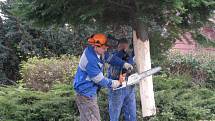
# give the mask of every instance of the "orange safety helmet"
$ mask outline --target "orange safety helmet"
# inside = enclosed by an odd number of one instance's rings
[[[96,33],[98,34],[94,34],[89,38],[88,39],[88,43],[93,46],[97,46],[100,47],[104,46],[108,47],[107,42],[108,42],[107,37],[106,35],[101,33]]]

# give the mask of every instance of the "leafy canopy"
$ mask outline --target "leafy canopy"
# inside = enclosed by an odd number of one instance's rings
[[[144,22],[148,24],[152,24],[153,23],[160,26],[176,26],[181,27],[196,26],[200,26],[207,21],[208,18],[213,11],[215,7],[215,0],[107,0],[103,1],[99,0],[17,0],[14,4],[16,6],[12,12],[17,15],[21,16],[34,22],[45,25],[54,24],[63,24],[67,23],[72,24],[89,23],[100,22],[108,24],[112,23],[123,24],[130,24],[136,19],[140,19]]]

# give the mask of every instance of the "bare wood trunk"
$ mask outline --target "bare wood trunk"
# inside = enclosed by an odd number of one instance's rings
[[[134,47],[136,64],[137,64],[138,73],[140,73],[149,69],[151,69],[151,64],[150,51],[149,40],[147,34],[148,33],[137,33],[140,32],[147,32],[144,30],[145,31],[140,31],[145,28],[139,28],[142,26],[138,26],[138,27],[139,29],[133,31],[133,43]],[[156,110],[154,96],[153,85],[152,76],[149,76],[140,82],[140,93],[142,109],[142,116],[144,117],[151,116],[156,114]],[[141,36],[142,34],[142,38]],[[144,39],[146,40],[143,40]]]

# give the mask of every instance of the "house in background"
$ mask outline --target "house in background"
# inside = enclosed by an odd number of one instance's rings
[[[171,48],[177,50],[178,50],[182,53],[186,53],[193,52],[200,50],[213,52],[215,53],[215,48],[211,47],[209,48],[205,48],[200,45],[192,38],[192,34],[188,32],[184,33],[179,39],[177,39],[173,47]],[[215,43],[215,27],[211,26],[212,27],[202,27],[200,31],[201,31],[201,34]],[[214,12],[214,16],[209,19],[209,21],[210,21],[215,24],[215,10]]]
[[[172,49],[176,50],[180,50],[178,51],[182,53],[187,53],[194,52],[198,50],[208,51],[213,52],[215,53],[215,48],[205,48],[200,45],[192,38],[192,34],[188,32],[187,32],[183,34],[180,38],[176,40],[175,44]],[[205,27],[201,29],[201,31],[202,35],[206,36],[210,40],[215,42],[215,29],[213,28]]]

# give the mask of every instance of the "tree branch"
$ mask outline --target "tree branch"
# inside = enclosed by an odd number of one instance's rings
[[[131,6],[121,4],[117,2],[110,0],[108,0],[109,3],[122,7],[127,8],[131,10],[132,10]]]

